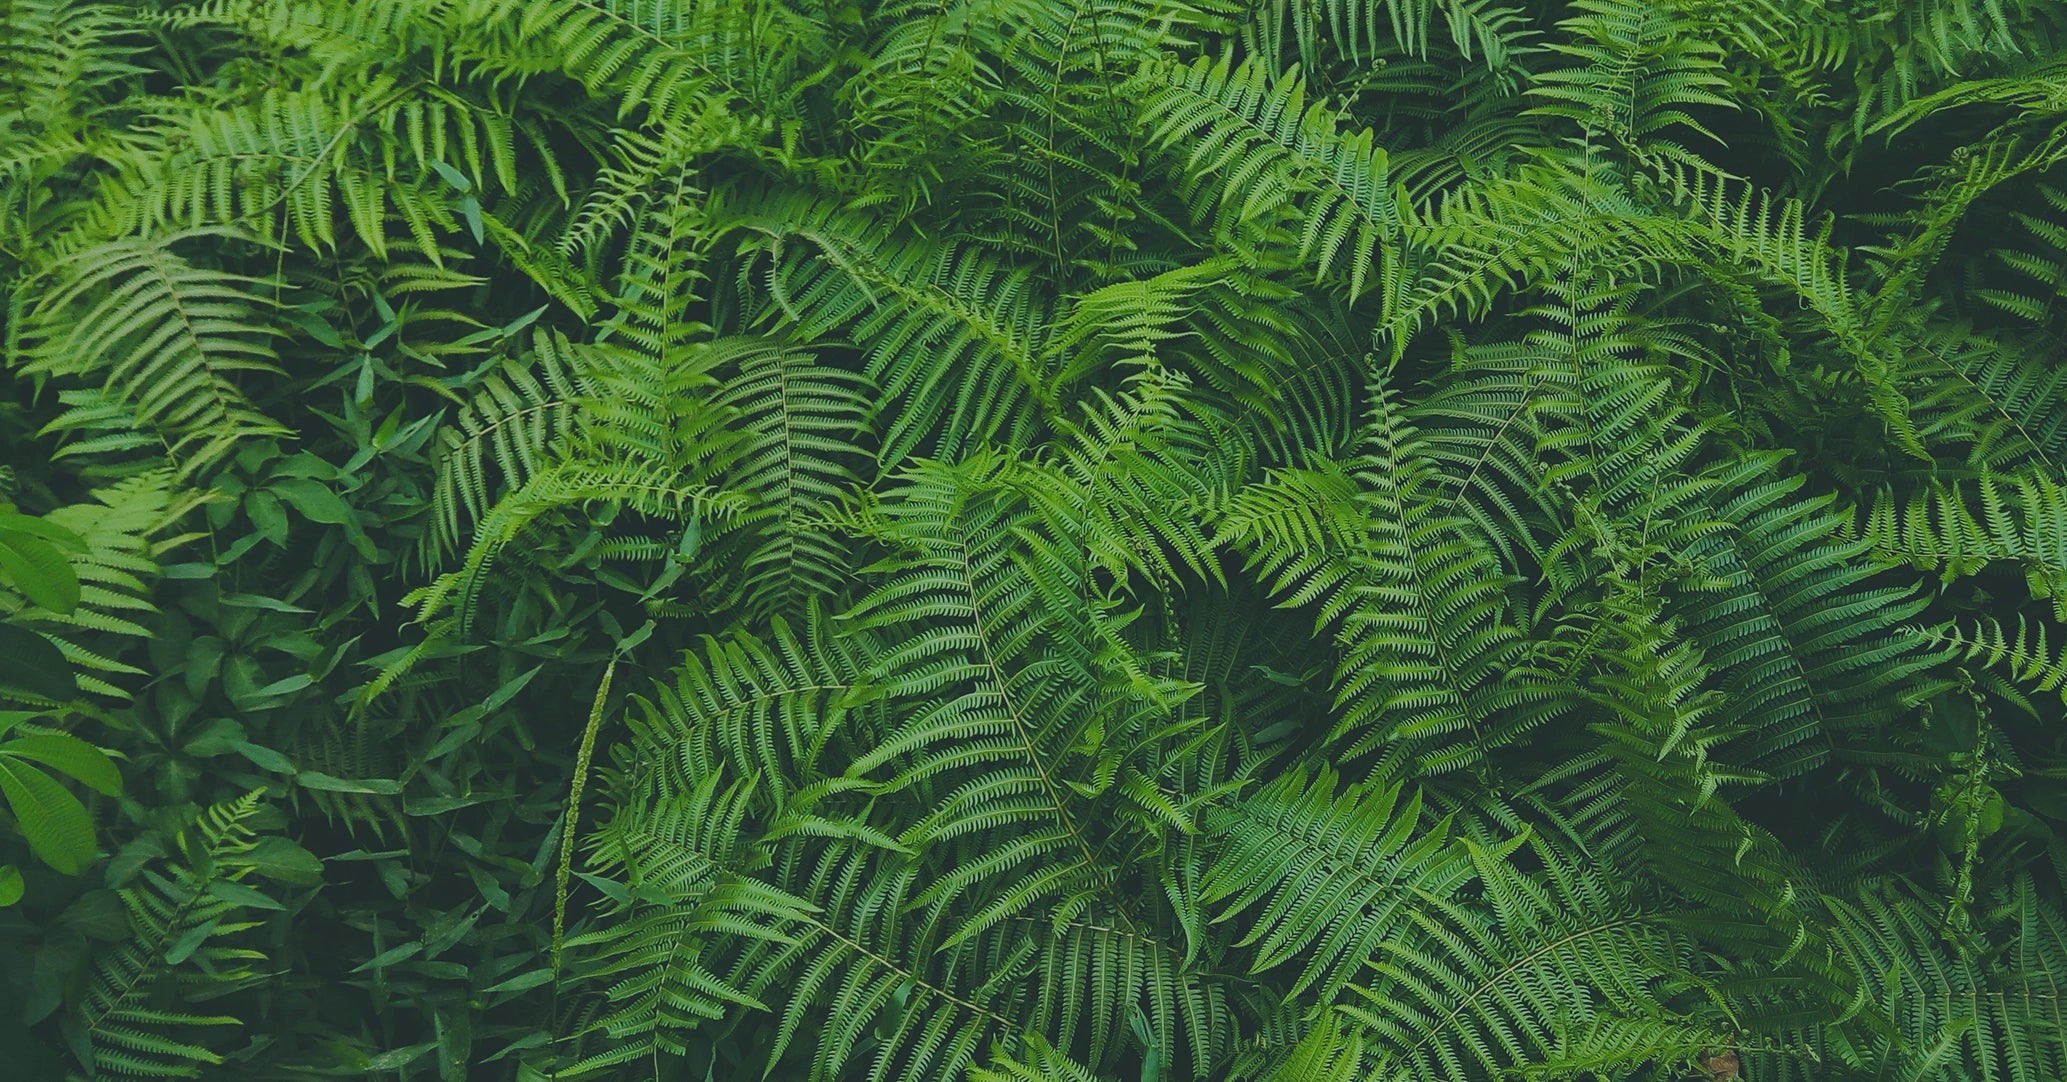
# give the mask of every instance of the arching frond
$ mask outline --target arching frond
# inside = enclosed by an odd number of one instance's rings
[[[206,990],[215,994],[262,981],[265,954],[238,943],[238,936],[259,926],[250,910],[279,906],[246,882],[254,873],[255,834],[248,822],[260,811],[259,792],[206,809],[173,839],[174,849],[159,866],[146,865],[133,879],[117,884],[128,920],[129,935],[97,951],[74,1020],[96,1071],[127,1078],[196,1076],[203,1067],[223,1063],[228,1032],[243,1025],[235,1016],[195,1013],[179,990]]]
[[[186,475],[210,466],[236,449],[239,441],[288,431],[256,408],[241,383],[248,373],[276,373],[270,300],[259,294],[260,279],[195,265],[173,250],[175,244],[206,239],[219,244],[237,243],[236,237],[216,230],[200,230],[158,238],[111,241],[67,256],[45,271],[54,281],[19,318],[22,329],[10,341],[11,361],[29,374],[98,385],[129,406],[135,420],[155,433],[167,454]]]
[[[1694,550],[1712,584],[1682,591],[1673,604],[1728,692],[1727,723],[1746,733],[1733,759],[1785,777],[1819,762],[1829,741],[1848,733],[1873,732],[1920,694],[1921,679],[1936,659],[1902,628],[1927,603],[1910,588],[1873,585],[1875,568],[1858,560],[1868,547],[1864,541],[1842,542],[1844,520],[1828,512],[1830,499],[1788,499],[1801,485],[1800,478],[1752,481],[1763,470],[1751,462],[1734,468],[1734,495],[1715,506],[1718,529]]]
[[[487,374],[452,426],[441,429],[437,479],[431,501],[431,527],[423,536],[422,546],[426,564],[434,566],[463,541],[467,527],[483,519],[495,501],[489,469],[492,464],[507,488],[519,486],[545,466],[547,453],[573,429],[573,410],[580,394],[595,394],[595,365],[582,363],[585,352],[560,335],[538,330],[533,336],[529,364],[507,362]]]
[[[723,221],[724,231],[746,233],[748,250],[765,259],[765,318],[789,323],[801,340],[848,340],[865,353],[863,373],[895,405],[882,420],[879,465],[887,471],[924,449],[951,458],[987,441],[1024,442],[1056,402],[1058,372],[1050,356],[1051,306],[1026,274],[970,250],[958,251],[915,237],[895,235],[866,220],[817,203],[791,201],[762,206],[743,205]]]
[[[1211,828],[1226,839],[1204,883],[1204,902],[1225,904],[1219,921],[1248,913],[1248,933],[1236,945],[1256,948],[1251,967],[1259,973],[1300,959],[1300,971],[1290,987],[1294,995],[1314,988],[1325,1003],[1360,976],[1364,966],[1379,959],[1386,944],[1407,934],[1420,908],[1453,895],[1478,873],[1446,822],[1424,823],[1420,796],[1403,794],[1397,786],[1341,785],[1331,771],[1309,777],[1295,770],[1215,817]]]
[[[988,900],[953,931],[956,942],[1044,902],[1077,909],[1087,897],[1110,893],[1113,873],[1097,856],[1099,838],[1119,814],[1166,818],[1165,797],[1121,784],[1157,718],[1190,690],[1151,682],[1110,632],[1081,553],[1041,539],[1037,513],[1012,494],[1009,464],[991,456],[960,467],[922,466],[910,472],[894,497],[869,510],[868,535],[904,551],[896,573],[845,617],[887,639],[877,666],[887,691],[926,704],[849,766],[858,777],[882,771],[891,791],[917,785],[941,791],[940,804],[900,835],[907,846],[951,845],[1011,825],[1016,836],[1010,845],[987,849],[923,891],[922,902],[939,912],[973,889]]]
[[[200,495],[175,490],[167,472],[161,470],[136,476],[94,491],[90,501],[55,508],[45,517],[83,541],[83,550],[70,557],[80,585],[78,605],[71,613],[36,612],[31,621],[49,631],[67,657],[78,667],[81,690],[125,700],[130,693],[117,682],[142,671],[120,659],[114,642],[147,640],[153,635],[148,624],[159,609],[151,600],[151,588],[168,555],[197,539],[197,534],[177,532],[179,524],[203,501]]]
[[[715,409],[734,413],[745,432],[729,480],[732,487],[750,493],[757,504],[745,512],[734,543],[749,546],[735,561],[741,577],[740,588],[750,619],[771,613],[800,611],[810,599],[833,596],[849,570],[843,544],[835,537],[830,523],[855,475],[854,467],[866,459],[858,443],[872,410],[862,377],[818,361],[812,354],[768,340],[738,338],[712,347],[725,358],[713,367],[725,374],[725,387],[711,398]]]
[[[1961,660],[2005,668],[2018,680],[2041,692],[2061,691],[2063,699],[2067,698],[2067,646],[2057,650],[2048,642],[2046,625],[2019,615],[2014,632],[1993,619],[1980,619],[1967,629],[1955,625],[1926,632],[1928,639],[1958,651]]]
[[[1974,574],[1996,561],[2018,564],[2035,599],[2051,599],[2056,619],[2067,620],[2067,486],[2034,472],[2004,477],[1984,472],[1972,485],[1937,485],[1918,492],[1905,501],[1888,494],[1872,502],[1857,530],[1884,558],[1903,561],[1921,569],[1940,572],[1945,581]]]
[[[1367,280],[1389,299],[1400,273],[1398,247],[1403,227],[1384,150],[1375,146],[1371,131],[1344,132],[1342,116],[1322,101],[1309,102],[1306,87],[1295,75],[1273,82],[1264,66],[1253,62],[1236,65],[1231,53],[1216,61],[1203,58],[1189,65],[1159,64],[1146,67],[1138,78],[1141,89],[1140,112],[1155,144],[1167,151],[1182,147],[1183,194],[1213,226],[1217,238],[1251,260],[1258,254],[1243,249],[1274,241],[1279,230],[1294,239],[1296,257],[1311,263],[1321,277],[1346,277],[1350,296],[1363,294]]]
[[[1374,976],[1342,1013],[1365,1028],[1372,1070],[1420,1080],[1498,1076],[1511,1072],[1560,1078],[1629,1071],[1651,1062],[1687,1064],[1699,1053],[1728,1043],[1727,1019],[1711,1007],[1694,1013],[1669,1006],[1677,994],[1700,986],[1695,945],[1620,891],[1602,869],[1580,867],[1544,844],[1530,846],[1545,870],[1540,877],[1518,875],[1498,850],[1466,842],[1481,885],[1469,900],[1431,899],[1414,912],[1415,931],[1387,942]]]

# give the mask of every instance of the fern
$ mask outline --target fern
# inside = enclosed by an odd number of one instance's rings
[[[1904,560],[1922,569],[1940,571],[1946,581],[1974,574],[1997,560],[2021,564],[2032,598],[2052,600],[2057,618],[2067,618],[2062,589],[2067,589],[2067,563],[2062,557],[2067,537],[2067,489],[2037,473],[2001,477],[1986,472],[1971,486],[1934,486],[1905,502],[1890,498],[1877,499],[1868,510],[1858,532],[1888,558]]]
[[[697,49],[700,27],[692,12],[641,0],[564,0],[551,3],[517,3],[512,0],[471,0],[451,11],[454,24],[470,28],[481,38],[474,46],[489,64],[522,57],[535,71],[541,60],[566,72],[592,94],[616,97],[619,121],[640,113],[667,127],[680,122],[705,105],[713,74],[708,55]]]
[[[1919,431],[1940,459],[1957,459],[1963,472],[1975,470],[2014,473],[2034,464],[2052,471],[2067,453],[2067,414],[2054,407],[2060,391],[2061,374],[2040,362],[2027,343],[1985,335],[1968,325],[1956,324],[1928,332],[1914,345],[1910,367],[1924,391],[1912,397],[1912,416],[1917,418]]]
[[[1540,843],[1532,847],[1545,868],[1541,878],[1517,876],[1496,850],[1473,844],[1468,848],[1483,889],[1474,902],[1436,902],[1416,912],[1413,932],[1388,942],[1374,979],[1342,1013],[1367,1029],[1373,1069],[1418,1079],[1496,1076],[1510,1071],[1552,1077],[1584,1077],[1587,1073],[1629,1071],[1655,1058],[1685,1062],[1697,1051],[1726,1042],[1725,1019],[1712,1011],[1689,1012],[1673,1008],[1675,995],[1701,986],[1693,943],[1652,918],[1595,871],[1582,869]]]
[[[899,573],[845,616],[862,628],[910,634],[884,650],[878,662],[887,691],[932,702],[848,768],[859,776],[896,763],[887,786],[947,785],[941,805],[900,839],[906,846],[952,841],[974,829],[1018,823],[1026,833],[1012,845],[925,888],[940,903],[982,882],[994,900],[954,934],[973,935],[1044,900],[1078,906],[1081,891],[1110,888],[1110,873],[1096,856],[1090,807],[1123,797],[1112,789],[1117,761],[1075,786],[1067,780],[1096,762],[1094,745],[1078,746],[1097,727],[1145,724],[1139,706],[1100,688],[1095,668],[1098,647],[1082,566],[1057,549],[1016,552],[1015,537],[1035,528],[1036,518],[997,483],[1008,479],[1003,462],[976,460],[957,470],[929,466],[913,471],[898,498],[875,509],[869,533],[908,552]],[[1175,689],[1142,689],[1176,698]]]
[[[1393,0],[1368,6],[1337,3],[1259,5],[1254,17],[1257,37],[1276,46],[1265,50],[1267,56],[1295,52],[1302,67],[1317,68],[1325,51],[1338,52],[1354,63],[1382,57],[1394,47],[1410,56],[1429,56],[1439,20],[1449,32],[1446,46],[1467,61],[1476,60],[1494,72],[1506,69],[1532,36],[1520,9],[1483,0]]]
[[[1160,582],[1221,579],[1216,548],[1206,519],[1247,463],[1239,448],[1215,448],[1210,418],[1182,412],[1188,383],[1179,375],[1149,371],[1130,381],[1131,387],[1116,398],[1096,395],[1079,423],[1059,425],[1064,442],[1059,453],[1066,482],[1053,485],[1051,492],[1070,492],[1071,498],[1052,512],[1083,544],[1087,561],[1115,577],[1138,573]]]
[[[256,293],[262,280],[196,266],[172,250],[173,244],[206,238],[229,244],[234,237],[212,229],[170,235],[161,239],[113,241],[60,259],[45,272],[55,280],[47,292],[35,293],[36,305],[10,323],[22,329],[9,343],[12,362],[31,375],[92,381],[128,406],[137,423],[157,435],[166,452],[187,475],[218,462],[244,440],[288,431],[256,409],[241,383],[244,372],[276,373],[268,301]]]
[[[1081,281],[1102,282],[1129,274],[1143,247],[1134,236],[1135,226],[1154,220],[1137,205],[1142,133],[1114,126],[1133,114],[1133,105],[1123,94],[1125,76],[1166,52],[1184,52],[1229,26],[1233,6],[1218,0],[1101,0],[1084,5],[1037,0],[1007,6],[994,27],[974,27],[976,37],[1001,70],[992,111],[1002,122],[1001,148],[982,158],[999,191],[987,197],[996,209],[975,231],[1004,250],[1047,261],[1065,294]]]
[[[1857,1021],[1819,1033],[1822,1059],[1866,1073],[1909,1072],[1920,1078],[1997,1078],[2021,1082],[2049,1077],[2062,1068],[2061,1009],[2055,960],[2048,960],[2063,934],[2058,916],[2038,903],[2027,881],[2019,883],[2002,899],[2007,934],[2002,952],[1990,958],[1969,946],[1946,942],[1937,935],[1935,908],[1898,883],[1864,890],[1856,897],[1828,899],[1841,961],[1856,983],[1852,1004]],[[1750,1069],[1785,1068],[1786,1059],[1753,1057]],[[1797,1069],[1775,1077],[1804,1077]]]
[[[1268,242],[1297,204],[1296,254],[1325,277],[1346,273],[1350,296],[1360,295],[1375,269],[1375,284],[1382,297],[1391,298],[1400,273],[1397,249],[1403,228],[1383,150],[1374,146],[1371,133],[1343,134],[1339,115],[1322,102],[1307,103],[1307,90],[1295,76],[1273,83],[1262,66],[1252,63],[1236,66],[1230,54],[1215,62],[1202,59],[1188,66],[1158,65],[1144,69],[1141,114],[1154,143],[1165,149],[1184,143],[1183,168],[1189,178],[1179,190],[1211,220],[1216,234],[1242,249]]]
[[[1464,520],[1428,513],[1437,485],[1416,433],[1398,417],[1388,391],[1375,394],[1368,448],[1347,480],[1328,479],[1320,491],[1354,503],[1335,511],[1291,506],[1264,519],[1236,518],[1237,529],[1264,528],[1258,561],[1282,589],[1297,585],[1296,598],[1335,596],[1321,611],[1324,623],[1341,613],[1344,653],[1337,669],[1339,721],[1334,732],[1352,756],[1383,749],[1382,773],[1448,771],[1477,762],[1490,750],[1542,723],[1556,708],[1556,683],[1526,676],[1496,681],[1492,675],[1521,664],[1522,640],[1505,614],[1507,603],[1491,551],[1473,543]],[[1282,483],[1308,484],[1296,475]]]
[[[578,389],[593,388],[593,376],[574,365],[581,353],[567,340],[541,331],[534,334],[532,356],[536,371],[510,362],[487,374],[453,426],[441,429],[437,479],[430,507],[432,526],[422,542],[426,564],[432,564],[464,538],[467,526],[484,518],[493,504],[488,467],[492,464],[510,487],[518,486],[543,467],[547,453],[571,430]]]
[[[383,1075],[1035,1082],[1759,1078],[2034,1080],[2059,1076],[2062,826],[2067,420],[2060,350],[2063,5],[2035,0],[1383,0],[366,0],[0,0],[0,340],[19,383],[0,428],[21,450],[0,482],[23,537],[0,572],[33,753],[88,740],[122,769],[48,781],[84,891],[24,858],[52,850],[49,817],[0,828],[0,1025],[15,1073],[109,1077]],[[336,848],[364,882],[329,884],[289,835]],[[244,796],[264,773],[297,780],[277,810]]]
[[[1464,848],[1451,837],[1446,822],[1423,827],[1419,796],[1403,798],[1399,789],[1355,785],[1340,789],[1331,771],[1313,777],[1295,770],[1221,815],[1214,828],[1227,839],[1203,886],[1205,903],[1227,902],[1219,921],[1256,909],[1251,930],[1237,945],[1256,947],[1252,968],[1261,972],[1304,957],[1303,969],[1289,987],[1295,995],[1314,987],[1323,1001],[1334,999],[1380,952],[1383,945],[1412,926],[1416,909],[1453,894],[1476,874]]]
[[[0,25],[0,44],[13,60],[0,76],[0,94],[8,103],[8,123],[0,131],[0,238],[0,251],[10,262],[27,258],[49,233],[63,230],[92,210],[93,202],[50,182],[72,175],[102,140],[101,129],[127,83],[148,70],[132,61],[143,43],[121,5],[47,0],[24,0],[10,5]]]
[[[2045,625],[2018,616],[2014,633],[1995,620],[1983,619],[1975,622],[1969,630],[1955,626],[1931,630],[1927,635],[1932,641],[1958,651],[1961,660],[2006,668],[2018,680],[2041,692],[2067,689],[2067,655],[2058,654],[2048,642]]]
[[[871,410],[860,378],[775,342],[745,338],[713,346],[733,373],[712,400],[716,410],[734,413],[746,433],[732,469],[731,486],[752,494],[758,505],[744,514],[738,538],[750,548],[736,559],[749,618],[780,611],[797,612],[812,598],[834,595],[846,572],[845,554],[829,523],[862,455],[856,443]]]
[[[673,731],[674,750],[653,765],[662,801],[611,820],[596,851],[604,866],[625,868],[624,899],[647,915],[600,940],[601,974],[629,973],[612,995],[631,1002],[607,1023],[620,1038],[647,1033],[660,1048],[679,1048],[681,1029],[730,1006],[780,1005],[779,992],[790,997],[768,1057],[771,1068],[794,1037],[821,990],[843,1009],[818,1033],[812,1054],[813,1078],[836,1073],[880,1011],[911,996],[918,999],[874,1061],[874,1075],[900,1068],[912,1077],[944,1077],[967,1062],[986,1028],[1003,1020],[982,1005],[980,993],[959,988],[970,960],[962,950],[936,961],[901,946],[902,902],[914,888],[911,872],[862,854],[827,848],[823,838],[848,838],[897,859],[898,843],[863,824],[814,813],[812,804],[839,792],[821,785],[790,793],[754,785],[763,763],[809,773],[817,748],[835,737],[842,711],[867,701],[857,657],[816,636],[807,646],[779,629],[776,652],[747,641],[686,669],[681,694],[664,699],[652,718],[654,736]],[[655,1044],[634,1042],[575,1067],[577,1074],[643,1053]],[[699,957],[682,949],[684,938],[705,928],[726,933]],[[737,829],[751,806],[773,800],[756,819],[768,825],[759,842]],[[722,709],[727,725],[694,725],[694,713]],[[724,758],[740,764],[733,784],[722,784]],[[776,884],[747,875],[763,868]]]
[[[110,186],[107,217],[90,224],[93,237],[234,225],[265,242],[295,241],[313,249],[335,249],[339,217],[378,256],[388,252],[390,219],[396,220],[403,240],[435,265],[444,259],[435,235],[455,230],[461,224],[431,163],[450,157],[513,188],[516,184],[515,137],[507,117],[478,111],[468,103],[451,99],[401,104],[412,95],[390,82],[376,82],[343,99],[330,90],[266,95],[246,108],[202,112],[188,119],[191,128],[153,132],[148,138],[173,150],[139,160]],[[405,148],[418,154],[406,173],[395,160]]]
[[[1691,636],[1703,644],[1730,693],[1727,724],[1746,728],[1739,761],[1782,776],[1804,770],[1823,755],[1822,741],[1873,730],[1922,694],[1920,679],[1935,659],[1899,629],[1926,604],[1909,589],[1869,586],[1873,570],[1855,561],[1866,550],[1862,542],[1830,544],[1843,528],[1842,520],[1825,512],[1829,500],[1785,500],[1800,485],[1799,479],[1746,487],[1716,510],[1724,527],[1694,551],[1716,582],[1705,589],[1685,591],[1679,603]],[[1737,470],[1755,476],[1755,464]]]
[[[138,476],[95,491],[92,501],[56,508],[46,517],[75,534],[84,546],[71,560],[80,583],[79,606],[70,613],[35,612],[31,621],[48,629],[68,659],[85,670],[80,675],[81,690],[125,700],[130,693],[118,682],[143,671],[121,659],[123,641],[140,642],[152,637],[147,622],[159,611],[150,599],[151,587],[167,554],[198,539],[198,534],[172,532],[200,501],[197,495],[176,491],[163,471]]]
[[[1727,88],[1719,46],[1697,32],[1696,25],[1672,4],[1644,4],[1618,0],[1580,0],[1572,6],[1579,13],[1559,25],[1573,41],[1548,46],[1550,50],[1570,56],[1585,65],[1539,73],[1529,92],[1550,102],[1537,110],[1545,114],[1564,117],[1634,148],[1652,144],[1657,133],[1678,126],[1717,140],[1690,110],[1705,107],[1733,108],[1734,103],[1719,92]]]
[[[201,811],[197,820],[177,834],[164,867],[143,869],[136,882],[120,886],[132,933],[128,939],[98,952],[71,1021],[92,1072],[129,1078],[198,1077],[205,1067],[224,1062],[209,1034],[242,1024],[235,1017],[192,1013],[188,1007],[262,980],[263,953],[225,941],[259,925],[245,918],[251,908],[278,909],[278,904],[244,882],[253,874],[254,833],[247,822],[260,811],[260,791]]]
[[[1993,288],[1976,291],[1976,298],[1996,308],[2042,326],[2052,324],[2051,314],[2062,284],[2067,281],[2067,233],[2056,222],[2036,214],[2017,212],[2014,218],[2035,245],[2032,249],[2008,248],[1997,249],[1993,254],[2014,279],[2025,283],[2018,289]],[[2037,190],[2047,207],[2055,213],[2067,211],[2067,191],[2041,184]]]
[[[894,239],[856,219],[814,204],[794,201],[768,206],[741,206],[720,228],[747,234],[744,250],[766,261],[766,317],[794,324],[793,333],[807,340],[842,335],[865,352],[862,373],[899,407],[881,430],[880,467],[891,469],[922,448],[950,457],[989,440],[1024,441],[1031,437],[1042,413],[1055,407],[1058,378],[1047,344],[1051,301],[1038,294],[1026,274],[972,252],[955,252],[915,238]]]

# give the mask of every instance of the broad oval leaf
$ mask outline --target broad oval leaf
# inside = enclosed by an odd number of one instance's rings
[[[0,757],[0,790],[35,855],[66,876],[79,874],[92,862],[95,852],[93,822],[81,801],[53,778],[32,767]]]

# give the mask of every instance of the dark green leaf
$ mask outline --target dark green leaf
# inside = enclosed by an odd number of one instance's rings
[[[59,614],[70,614],[78,605],[80,598],[80,583],[69,561],[55,545],[24,530],[0,526],[0,573],[32,603]]]
[[[122,778],[115,764],[102,749],[68,734],[52,733],[27,735],[0,744],[0,755],[9,755],[35,761],[68,775],[107,796],[120,796],[123,790]]]
[[[0,622],[0,686],[11,686],[48,700],[66,702],[77,696],[78,689],[73,667],[55,643],[39,633],[11,623]]]
[[[0,756],[0,796],[4,796],[22,834],[40,859],[64,875],[77,875],[91,863],[95,853],[93,823],[81,801],[58,782],[36,769]]]

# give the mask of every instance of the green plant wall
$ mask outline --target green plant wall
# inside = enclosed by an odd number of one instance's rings
[[[1505,1079],[2052,1082],[2067,1060],[2067,6],[2052,0],[0,0],[0,436],[0,1073],[25,1079],[778,1080],[785,1082],[1492,1082]]]

